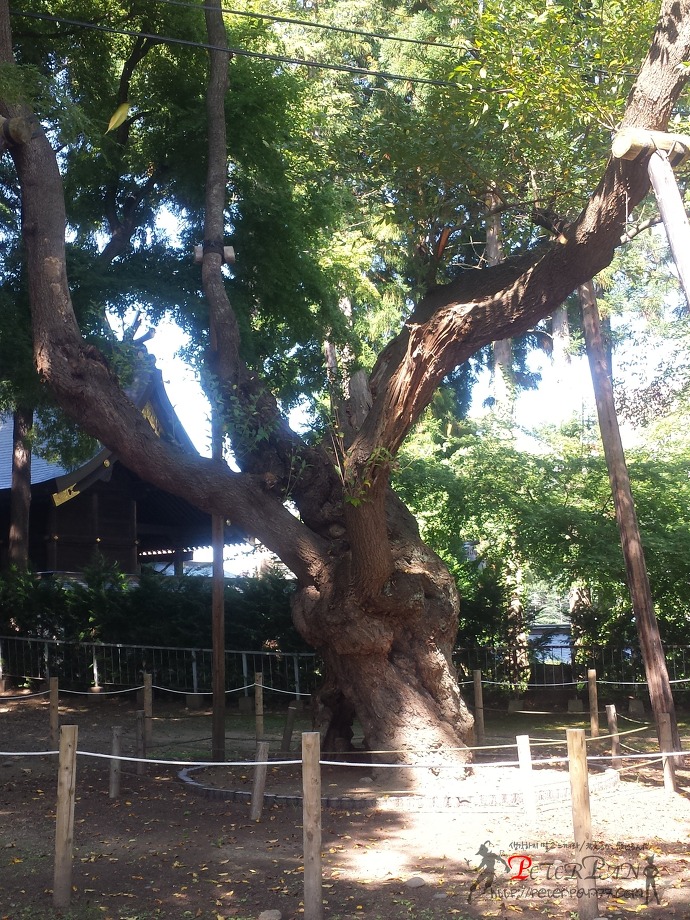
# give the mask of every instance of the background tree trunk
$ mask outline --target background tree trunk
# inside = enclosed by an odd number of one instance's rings
[[[509,420],[513,418],[515,408],[516,390],[513,369],[513,346],[511,337],[492,342],[492,383],[493,411],[498,418]],[[501,219],[499,210],[500,198],[492,191],[486,197],[485,202],[487,211],[486,220],[486,263],[491,267],[500,264],[504,258],[502,240]]]
[[[9,540],[8,547],[8,563],[21,571],[27,571],[29,558],[29,526],[31,499],[31,453],[30,436],[33,424],[33,408],[18,406],[13,414],[13,442]]]

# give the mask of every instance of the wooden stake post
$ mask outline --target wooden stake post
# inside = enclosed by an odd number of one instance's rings
[[[482,681],[482,673],[480,668],[473,671],[474,689],[474,699],[475,735],[477,744],[483,744],[485,737],[484,712],[483,702]]]
[[[71,894],[72,878],[73,840],[76,775],[76,760],[78,729],[77,725],[67,725],[62,727],[60,735],[57,799],[53,898],[53,906],[61,910],[69,907]]]
[[[606,705],[606,711],[608,727],[608,731],[611,736],[611,746],[612,768],[617,770],[622,766],[621,755],[621,748],[619,732],[618,732],[616,708],[614,704]]]
[[[145,715],[143,710],[136,711],[136,751],[138,760],[136,766],[136,771],[137,775],[144,775],[146,767],[144,761],[147,755],[145,732]]]
[[[533,776],[530,743],[528,735],[518,735],[516,739],[521,782],[523,793],[523,799],[526,815],[531,820],[535,820],[537,813],[536,798],[533,780]]]
[[[269,743],[262,741],[257,744],[256,759],[257,765],[254,770],[254,775],[251,802],[250,819],[254,821],[260,821],[263,806],[263,802],[267,770],[267,764],[269,748]]]
[[[596,739],[599,735],[598,695],[597,690],[597,673],[595,669],[588,669],[588,689],[589,697],[590,719],[591,737]]]
[[[591,856],[591,841],[592,837],[585,730],[581,729],[568,729],[566,733],[572,806],[572,816],[576,851],[575,860],[584,868],[594,865]],[[582,871],[582,880],[578,879],[578,912],[580,920],[595,920],[600,916],[597,902],[596,879],[586,877],[586,871]]]
[[[109,791],[109,799],[118,799],[120,792],[121,768],[121,763],[120,759],[121,753],[121,740],[122,730],[121,726],[113,726],[112,731],[112,744],[111,748],[112,758],[110,762]]]
[[[288,706],[287,717],[282,739],[281,748],[281,752],[289,752],[291,747],[293,731],[297,708],[297,703],[293,701]]]
[[[264,719],[263,696],[263,675],[260,671],[255,674],[255,710],[256,740],[258,741],[262,739],[264,735]]]
[[[145,743],[147,750],[151,748],[152,744],[153,699],[152,674],[148,672],[144,674],[144,723]]]
[[[323,920],[321,847],[322,843],[321,822],[320,733],[316,732],[302,733],[303,812],[304,884],[304,920]]]
[[[49,746],[51,750],[56,749],[58,744],[59,726],[59,698],[58,677],[51,677],[49,683],[50,692],[49,737]]]

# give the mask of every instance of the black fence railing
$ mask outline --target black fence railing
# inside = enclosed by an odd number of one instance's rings
[[[212,653],[210,649],[95,643],[80,643],[38,638],[0,637],[0,676],[18,684],[58,677],[61,687],[71,689],[136,687],[142,684],[144,673],[151,673],[155,685],[171,690],[188,693],[209,693],[212,687],[211,674]],[[225,655],[226,689],[249,695],[257,673],[261,673],[264,687],[296,695],[312,693],[318,681],[318,665],[314,652],[238,651],[227,650]]]
[[[211,693],[211,649],[97,643],[80,643],[49,639],[0,636],[0,677],[17,686],[58,676],[62,688],[80,690],[96,687],[121,688],[141,686],[144,672],[152,673],[154,684],[167,689],[187,693]],[[481,669],[483,680],[502,686],[507,690],[513,688],[565,686],[586,682],[588,669],[595,668],[600,681],[645,689],[645,671],[639,650],[629,647],[586,647],[575,644],[545,645],[539,641],[522,646],[513,645],[455,649],[454,660],[460,680],[471,680],[475,669]],[[265,687],[293,694],[309,694],[319,686],[322,671],[320,657],[309,652],[250,651],[226,650],[226,688],[250,696],[256,673],[262,672]],[[669,677],[678,683],[677,690],[690,690],[690,646],[670,646],[665,649]]]
[[[564,686],[587,681],[587,671],[595,668],[598,680],[620,685],[645,688],[646,676],[640,649],[629,647],[601,646],[587,647],[576,644],[544,645],[539,642],[519,647],[514,645],[474,648],[457,648],[453,661],[464,679],[471,678],[475,669],[482,669],[482,679],[509,687],[515,685],[523,687]],[[690,689],[690,646],[669,646],[664,649],[670,679],[679,683],[679,690]]]

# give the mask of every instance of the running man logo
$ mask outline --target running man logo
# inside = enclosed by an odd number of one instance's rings
[[[502,863],[506,871],[511,871],[508,863],[499,855],[490,851],[491,842],[488,840],[481,844],[476,855],[480,855],[482,858],[478,870],[477,877],[471,885],[467,901],[470,903],[474,892],[483,884],[482,894],[488,891],[492,886],[496,876],[496,866],[498,862]]]
[[[480,894],[484,894],[492,887],[496,877],[497,866],[500,862],[504,868],[504,872],[513,873],[509,876],[511,881],[523,881],[530,878],[530,871],[533,861],[531,856],[524,854],[511,855],[506,861],[503,857],[491,850],[491,841],[488,840],[481,844],[477,854],[482,857],[477,870],[477,876],[470,887],[469,894],[467,900],[469,904],[472,900],[472,895],[482,886]]]

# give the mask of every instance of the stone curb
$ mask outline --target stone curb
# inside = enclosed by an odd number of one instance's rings
[[[360,808],[387,810],[418,811],[425,810],[438,812],[462,806],[472,809],[518,807],[523,805],[523,792],[517,790],[474,793],[470,791],[462,797],[454,795],[424,796],[414,795],[405,796],[389,795],[352,797],[322,796],[322,808],[338,810],[354,810]],[[206,766],[184,768],[178,774],[178,778],[191,790],[207,799],[215,801],[231,801],[247,803],[251,801],[251,792],[218,788],[205,785],[194,779],[192,774],[206,768]],[[569,800],[571,792],[567,773],[562,781],[541,785],[535,784],[534,790],[537,803],[542,804]],[[602,773],[589,775],[590,792],[594,794],[612,790],[620,783],[618,771],[609,768]],[[264,793],[264,802],[269,805],[284,805],[302,807],[302,795],[285,795]]]

